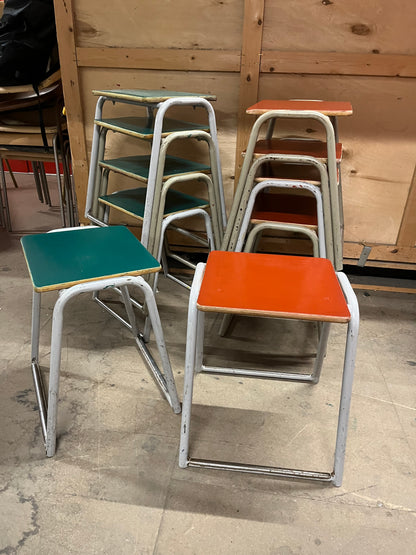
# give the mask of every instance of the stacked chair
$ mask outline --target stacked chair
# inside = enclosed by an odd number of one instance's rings
[[[266,110],[255,123],[250,136],[221,251],[211,252],[206,263],[197,265],[189,301],[184,391],[179,462],[180,467],[195,467],[236,471],[272,476],[326,482],[339,487],[342,482],[359,321],[359,312],[356,297],[346,276],[342,272],[342,197],[338,170],[341,148],[336,142],[334,127],[328,116],[309,107],[295,110],[291,109]],[[220,375],[272,379],[317,384],[327,349],[330,324],[347,324],[342,381],[333,469],[329,471],[305,470],[198,458],[190,449],[192,405],[195,375],[201,372]],[[314,366],[311,372],[282,371],[213,366],[206,363],[204,356],[205,314],[209,312],[222,314],[227,322],[234,315],[313,322],[317,322],[318,344]],[[313,257],[254,253],[258,237],[266,229],[304,234],[313,244]],[[272,139],[275,122],[305,118],[318,122],[325,129],[325,144],[296,139]],[[266,214],[256,214],[256,201],[263,193],[275,195],[274,202],[268,202]],[[259,142],[260,127],[269,124],[265,142]],[[302,177],[305,168],[314,172],[313,182]],[[279,166],[277,175],[266,174],[272,164]],[[313,201],[305,203],[299,192],[306,192]],[[223,336],[227,328],[223,322],[220,332]]]
[[[70,151],[65,118],[63,114],[63,98],[60,72],[57,71],[42,82],[36,92],[31,85],[4,87],[0,88],[0,130],[1,214],[3,226],[12,231],[3,160],[17,187],[8,160],[23,160],[31,163],[39,200],[51,206],[49,190],[44,166],[44,162],[51,162],[55,165],[58,186],[61,218],[63,227],[78,225],[78,221],[75,196],[70,173]]]
[[[170,252],[166,237],[166,231],[176,220],[198,216],[203,216],[208,240],[201,243],[211,248],[219,248],[222,242],[226,220],[215,116],[210,100],[215,100],[213,96],[169,91],[111,90],[94,92],[98,97],[96,108],[86,209],[86,217],[97,225],[106,226],[112,223],[112,213],[126,214],[138,220],[142,225],[141,242],[157,259],[166,261],[165,252],[193,269],[194,265],[187,260]],[[150,154],[114,158],[105,155],[108,130],[148,142]],[[197,143],[207,146],[208,163],[201,163],[171,155],[169,151],[174,144],[185,141],[190,145]],[[205,112],[207,123],[203,124],[173,120],[166,115],[175,107],[199,108]],[[124,117],[103,117],[103,107],[107,101],[131,105],[135,115]],[[133,189],[108,191],[110,175],[116,180],[119,174],[126,176],[137,183]],[[177,184],[198,182],[206,188],[206,199],[176,190]],[[181,227],[176,227],[177,231],[200,242],[202,238]],[[174,278],[165,267],[167,276]],[[140,116],[140,109],[146,112]]]

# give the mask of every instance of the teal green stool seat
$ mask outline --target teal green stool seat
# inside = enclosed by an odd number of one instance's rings
[[[147,188],[143,187],[139,188],[120,191],[100,197],[100,202],[112,207],[117,207],[119,210],[136,218],[143,219],[144,215]],[[164,215],[182,212],[196,208],[203,208],[208,206],[208,201],[171,189],[167,193],[164,208]]]
[[[152,287],[140,276],[160,271],[160,265],[128,229],[122,226],[107,227],[89,227],[57,230],[53,233],[24,236],[21,240],[23,250],[33,285],[31,364],[47,456],[54,456],[56,448],[56,431],[63,320],[63,311],[66,304],[72,297],[84,292],[95,292],[112,287],[121,293],[128,317],[128,326],[134,337],[138,348],[174,412],[180,413],[180,405]],[[41,293],[58,290],[59,294],[53,312],[48,396],[47,400],[39,363],[39,345]],[[138,287],[144,296],[150,323],[153,330],[162,368],[160,370],[138,330],[129,292],[128,286]],[[100,304],[124,323],[123,319],[97,299]]]
[[[99,162],[99,166],[106,169],[143,181],[147,181],[149,176],[149,172],[150,156],[143,155],[141,156],[135,156],[121,157],[114,159],[104,160]],[[211,169],[208,165],[202,164],[177,157],[171,156],[166,156],[163,178],[167,179],[173,176],[185,175],[190,173],[203,172],[207,172]]]
[[[216,96],[211,94],[195,93],[179,91],[136,89],[117,89],[113,90],[93,90],[92,93],[96,96],[102,97],[116,101],[132,102],[136,103],[153,105],[174,98],[182,98],[187,97],[191,99],[196,98],[203,98],[207,100],[216,100]]]
[[[145,117],[126,116],[117,118],[105,118],[98,120],[94,120],[94,124],[111,131],[123,133],[130,136],[146,140],[152,140],[154,136],[154,129],[151,118]],[[163,129],[161,135],[164,139],[170,133],[197,129],[200,130],[209,131],[209,126],[190,122],[176,120],[169,118],[165,118],[163,124]]]

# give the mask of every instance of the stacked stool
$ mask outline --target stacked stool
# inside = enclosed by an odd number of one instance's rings
[[[248,200],[258,195],[252,192],[255,182],[262,179],[281,178],[309,181],[312,172],[314,184],[321,186],[325,223],[327,229],[326,238],[327,255],[338,270],[342,269],[342,233],[343,225],[341,184],[339,167],[341,159],[342,145],[337,140],[336,116],[352,114],[351,105],[347,102],[295,101],[262,101],[248,109],[247,113],[260,114],[252,128],[229,220],[231,222],[227,229],[222,246],[223,250],[235,250],[235,243],[241,221],[241,216],[246,210]],[[317,227],[317,214],[316,203],[311,196],[284,194],[275,195],[270,193],[271,186],[260,194],[253,206],[252,221],[256,223],[267,221],[280,221]],[[309,120],[318,123],[325,135],[325,141],[320,141],[308,139],[273,137],[276,124],[285,124],[290,121],[305,122]],[[268,173],[270,164],[278,164],[277,176]],[[265,139],[260,139],[261,128],[268,125]],[[279,188],[277,179],[274,188]]]
[[[141,241],[151,254],[160,259],[167,225],[171,225],[176,220],[200,215],[204,218],[209,248],[219,248],[222,241],[226,220],[215,116],[210,100],[215,100],[214,96],[170,91],[124,90],[109,91],[93,91],[98,97],[96,108],[86,208],[86,217],[96,224],[102,226],[110,225],[110,211],[118,211],[129,215],[141,221],[142,225]],[[151,145],[151,154],[116,158],[104,158],[106,139],[109,130],[145,141]],[[179,141],[205,143],[208,151],[209,163],[200,163],[170,155],[168,151],[172,145]],[[173,107],[201,108],[207,114],[207,125],[202,125],[189,122],[173,120],[166,115]],[[131,105],[136,110],[145,108],[145,114],[118,118],[103,118],[103,107],[107,101]],[[138,182],[134,189],[120,190],[108,194],[108,176],[121,174]],[[207,189],[207,199],[202,199],[176,190],[174,185],[192,181],[201,182]],[[185,259],[175,256],[186,265],[196,267]],[[189,232],[178,227],[178,231],[190,236]],[[197,235],[195,240],[202,241]],[[163,225],[164,219],[168,224]]]
[[[340,271],[342,267],[342,199],[338,168],[341,156],[341,146],[337,143],[335,126],[324,112],[326,103],[293,101],[289,105],[268,107],[253,125],[221,250],[210,253],[206,264],[199,264],[195,274],[189,301],[179,466],[228,470],[286,478],[318,481],[341,486],[343,475],[348,423],[359,326],[359,311],[356,297],[346,276]],[[234,461],[202,459],[192,452],[192,410],[195,375],[201,373],[239,377],[252,377],[315,384],[319,381],[324,360],[328,347],[330,324],[339,324],[347,327],[333,468],[328,471],[270,466],[238,462],[238,445]],[[311,372],[269,370],[208,364],[204,356],[205,316],[208,312],[224,315],[220,334],[224,335],[225,323],[234,315],[272,319],[297,320],[317,323],[318,345],[314,364]],[[314,257],[254,253],[257,236],[265,229],[272,229],[303,233],[312,241]],[[290,119],[313,120],[321,125],[325,133],[325,144],[307,140],[273,138],[274,123]],[[256,200],[260,195],[277,190],[276,201],[260,214]],[[295,192],[306,191],[313,201],[304,207]],[[314,183],[298,172],[299,168],[313,170]],[[270,164],[279,164],[279,174],[275,176],[267,173]],[[259,141],[260,128],[269,123],[265,141]],[[199,441],[203,440],[200,428],[198,434]],[[292,203],[287,211],[287,198]],[[203,419],[205,428],[212,427]],[[341,103],[346,111],[349,103]],[[249,233],[250,221],[254,226]],[[246,424],[239,418],[242,428]]]

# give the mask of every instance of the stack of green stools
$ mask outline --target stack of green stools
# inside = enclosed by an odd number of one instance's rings
[[[124,213],[140,221],[142,226],[141,242],[159,261],[164,251],[170,252],[166,239],[166,228],[177,220],[197,216],[204,217],[207,240],[202,242],[211,249],[220,247],[226,222],[225,209],[215,116],[210,100],[215,100],[215,96],[181,92],[146,90],[106,90],[93,92],[98,98],[96,108],[86,208],[86,217],[99,226],[111,225],[113,212]],[[105,158],[106,138],[109,130],[149,143],[150,154],[114,158],[109,155]],[[187,141],[189,145],[205,143],[209,154],[205,163],[170,155],[171,147],[179,141]],[[175,107],[201,108],[206,113],[206,125],[186,121],[177,121],[167,116],[168,111]],[[132,108],[133,115],[125,117],[103,117],[103,106],[107,102],[129,104]],[[195,197],[191,191],[185,193],[174,186],[190,182],[199,182],[207,189],[206,198]],[[127,176],[135,182],[135,187],[119,190],[114,185],[117,175]],[[201,237],[179,227],[178,232],[193,236],[200,243]],[[189,261],[175,255],[187,266],[194,267]]]

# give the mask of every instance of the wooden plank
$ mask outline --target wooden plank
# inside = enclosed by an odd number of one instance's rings
[[[412,264],[402,263],[400,261],[396,262],[396,261],[392,262],[392,261],[387,262],[371,260],[366,263],[366,267],[387,269],[392,270],[405,270],[416,271],[416,264]],[[357,260],[344,258],[344,266],[347,265],[354,266],[357,264]]]
[[[240,68],[240,52],[236,50],[195,49],[143,48],[136,48],[78,47],[76,53],[79,67],[94,67],[196,71],[239,72]],[[396,55],[324,52],[302,52],[262,51],[260,72],[274,74],[289,73],[372,76],[401,77],[416,77],[416,55]]]
[[[362,251],[364,247],[371,247],[371,251],[367,262],[375,261],[398,262],[416,264],[416,249],[413,247],[401,247],[394,245],[388,245],[365,243],[358,243],[346,242],[344,245],[344,259],[359,259]]]
[[[92,0],[84,1],[76,0],[75,4],[77,46],[86,47],[104,47],[187,49],[209,49],[214,47],[219,49],[240,51],[243,14],[243,2],[239,0],[175,0],[156,1],[152,0],[124,0],[118,3],[108,0]]]
[[[405,55],[369,54],[342,52],[296,52],[274,51],[263,51],[261,61],[261,72],[274,74],[289,73],[341,75],[352,75],[398,77],[416,77],[416,55]]]
[[[237,118],[238,124],[237,131],[235,177],[235,184],[238,180],[242,163],[242,153],[246,146],[253,122],[253,118],[246,114],[246,108],[257,101],[261,58],[261,54],[263,30],[263,21],[265,0],[245,0],[244,12],[243,35],[241,57],[240,80],[240,91]]]
[[[398,236],[397,245],[401,247],[414,247],[416,243],[416,168],[415,168],[404,212]]]
[[[357,284],[351,283],[353,289],[358,290],[362,290],[383,291],[388,292],[403,293],[416,294],[416,288],[407,288],[391,286],[374,285],[368,284]]]
[[[263,46],[265,50],[298,51],[335,52],[406,54],[416,54],[414,35],[412,29],[416,16],[416,3],[412,0],[401,0],[400,4],[387,0],[346,0],[339,2],[335,0],[292,0],[288,3],[269,0],[266,4]]]
[[[193,71],[240,72],[240,51],[232,50],[173,49],[165,48],[103,48],[84,48],[76,49],[77,60],[80,67],[87,67],[166,70]]]
[[[86,185],[88,178],[87,149],[86,150],[84,119],[81,100],[80,86],[76,56],[74,30],[74,17],[72,0],[54,0],[55,14],[63,88],[71,148],[72,162],[72,170],[80,217],[80,222],[85,222],[84,214],[86,191]]]

